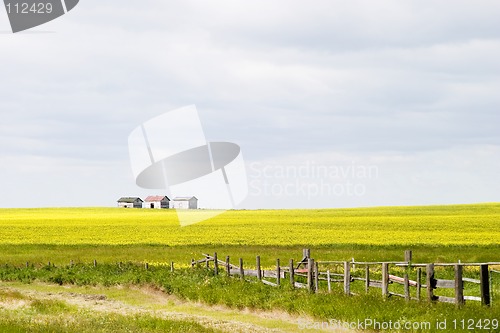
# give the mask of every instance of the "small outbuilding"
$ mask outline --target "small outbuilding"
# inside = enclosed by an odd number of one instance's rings
[[[143,201],[141,198],[137,197],[123,197],[118,200],[118,207],[129,208],[142,208],[142,205]]]
[[[148,196],[144,201],[142,205],[143,208],[160,209],[168,209],[170,204],[170,199],[166,196]]]
[[[172,205],[171,207],[175,209],[197,209],[197,206],[198,200],[196,197],[192,196],[193,197],[177,197],[172,200]]]

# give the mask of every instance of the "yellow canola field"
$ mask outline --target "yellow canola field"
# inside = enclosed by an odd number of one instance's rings
[[[228,211],[212,219],[186,227],[180,227],[175,210],[128,209],[118,208],[53,208],[31,209],[0,209],[0,244],[54,244],[58,245],[81,244],[107,244],[112,245],[131,244],[198,245],[210,244],[283,246],[288,245],[368,244],[379,245],[485,245],[500,244],[500,203],[489,204],[405,207],[388,207],[344,209],[298,210],[238,210]]]

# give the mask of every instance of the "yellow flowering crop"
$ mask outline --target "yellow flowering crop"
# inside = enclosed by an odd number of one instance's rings
[[[487,245],[500,243],[500,204],[405,207],[390,207],[346,209],[294,210],[238,210],[228,211],[212,219],[186,227],[180,227],[174,210],[129,209],[119,208],[55,208],[33,209],[0,209],[0,244],[56,244],[60,245],[75,244],[149,244],[182,245],[220,244],[231,245],[317,245],[339,244],[410,245],[424,244],[447,245]]]

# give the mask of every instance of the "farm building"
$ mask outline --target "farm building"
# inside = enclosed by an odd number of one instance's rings
[[[129,208],[142,208],[142,206],[143,200],[138,197],[123,197],[118,200],[118,207]]]
[[[170,199],[166,196],[148,196],[144,201],[142,205],[143,208],[160,209],[168,209],[170,204]]]
[[[196,197],[192,196],[193,197],[177,197],[172,200],[172,205],[171,207],[175,209],[197,209],[197,206],[198,200]]]

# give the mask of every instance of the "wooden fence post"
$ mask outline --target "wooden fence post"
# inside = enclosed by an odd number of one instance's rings
[[[307,261],[307,286],[309,291],[312,291],[313,289],[313,278],[312,273],[313,275],[314,260],[310,258]]]
[[[389,283],[389,264],[387,263],[382,263],[382,294],[385,298],[386,297],[389,295],[388,287]]]
[[[365,292],[367,293],[369,292],[370,284],[370,267],[369,265],[365,265]]]
[[[93,266],[96,267],[97,267],[97,262],[94,258],[93,262]]]
[[[257,276],[258,280],[262,280],[262,274],[261,267],[260,256],[256,256],[256,264]]]
[[[408,301],[410,300],[410,293],[409,282],[409,278],[408,273],[405,273],[404,276],[404,290],[405,300]]]
[[[218,261],[217,254],[215,251],[214,256],[214,274],[217,275],[218,275]]]
[[[26,262],[26,268],[29,268],[29,262]]]
[[[290,280],[290,284],[292,288],[292,290],[295,286],[295,279],[294,272],[295,274],[294,267],[294,260],[292,259],[291,258],[289,262]]]
[[[463,275],[462,269],[462,265],[458,264],[454,264],[455,276],[455,305],[460,306],[464,304],[463,283],[462,275]]]
[[[408,263],[412,261],[412,250],[405,250],[404,255],[404,260],[407,264]]]
[[[231,274],[230,260],[230,256],[226,256],[226,268],[227,276],[229,277]]]
[[[344,261],[344,292],[346,295],[350,295],[350,262],[346,261],[345,263]]]
[[[480,280],[481,298],[482,304],[486,306],[490,306],[491,302],[490,297],[489,273],[489,271],[488,264],[484,264],[480,266]]]
[[[421,275],[422,271],[420,267],[418,267],[417,270],[416,287],[416,297],[419,302],[421,299]]]
[[[331,277],[330,270],[327,270],[327,282],[328,292],[331,293]]]
[[[311,258],[310,257],[310,249],[303,249],[303,257],[307,259]]]
[[[314,271],[314,288],[315,292],[318,292],[319,290],[319,266],[318,262],[315,262]]]
[[[149,264],[146,262],[144,266],[146,271],[147,270],[149,269]]]
[[[191,267],[194,268],[195,264],[195,259],[191,259]]]
[[[171,260],[170,267],[171,272],[174,272],[174,262],[172,261]]]
[[[239,258],[239,265],[240,277],[243,281],[244,277],[244,272],[243,259],[241,258]]]
[[[279,287],[280,285],[280,281],[281,283],[280,278],[281,273],[280,270],[280,259],[278,259],[280,258],[276,259],[276,275],[277,273],[276,283]]]
[[[210,263],[209,265],[210,261],[208,255],[206,258],[206,268],[209,269],[210,267]]]
[[[427,300],[430,302],[434,300],[433,290],[434,276],[434,264],[427,264],[426,267],[426,282],[427,296]]]

